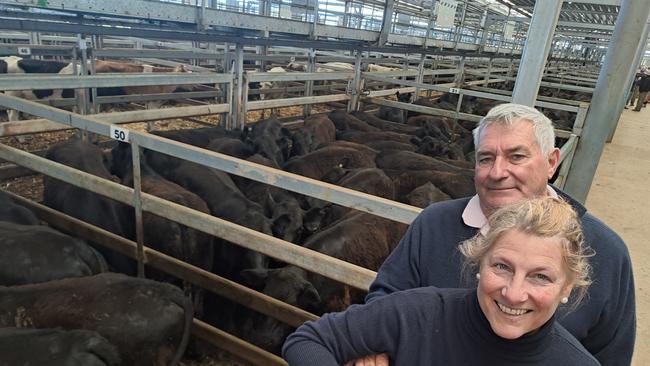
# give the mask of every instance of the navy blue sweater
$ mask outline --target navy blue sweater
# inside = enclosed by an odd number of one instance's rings
[[[439,289],[432,286],[404,291],[385,296],[369,304],[352,306],[344,312],[324,315],[319,321],[306,323],[287,339],[283,351],[283,356],[291,366],[314,365],[322,366],[339,365],[362,356],[387,352],[393,365],[424,366],[447,365],[517,365],[580,366],[599,365],[598,361],[572,336],[553,319],[544,324],[537,332],[514,340],[504,339],[494,334],[479,305],[475,289]]]
[[[558,311],[558,321],[572,334],[604,365],[630,365],[634,346],[636,324],[634,286],[631,263],[627,249],[621,238],[604,224],[586,211],[584,207],[559,190],[558,194],[572,204],[580,216],[586,242],[597,254],[589,260],[593,270],[593,283],[590,287],[588,296],[576,310],[567,313],[561,307]],[[464,198],[436,203],[428,207],[414,220],[401,242],[381,267],[366,299],[368,303],[389,293],[412,288],[430,286],[445,288],[475,286],[474,280],[467,280],[461,273],[463,257],[457,248],[458,244],[476,234],[477,230],[464,224],[461,215],[470,198]]]

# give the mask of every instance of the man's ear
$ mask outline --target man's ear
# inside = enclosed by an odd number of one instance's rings
[[[551,179],[555,173],[558,167],[560,160],[560,149],[555,147],[549,155],[548,160],[549,165],[548,178],[549,179]]]

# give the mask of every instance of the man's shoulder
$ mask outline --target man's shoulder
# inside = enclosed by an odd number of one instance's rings
[[[604,254],[611,255],[622,255],[629,256],[627,247],[621,237],[613,230],[603,222],[588,212],[581,217],[582,227],[586,242],[592,249],[596,251],[596,255]]]
[[[443,217],[447,217],[451,215],[456,212],[458,212],[458,216],[460,216],[467,205],[471,197],[462,198],[437,202],[430,205],[423,210],[418,217],[424,217],[428,218],[444,213]]]

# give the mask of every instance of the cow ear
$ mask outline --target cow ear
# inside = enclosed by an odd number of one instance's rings
[[[266,200],[265,201],[264,206],[265,214],[268,218],[273,216],[273,210],[277,203],[270,192],[267,192]]]
[[[301,298],[303,303],[306,307],[317,307],[321,300],[318,292],[315,288],[311,283],[307,282],[304,286],[303,290],[301,294]]]
[[[252,287],[261,288],[263,287],[269,274],[268,269],[245,269],[240,272],[240,274],[246,283]]]

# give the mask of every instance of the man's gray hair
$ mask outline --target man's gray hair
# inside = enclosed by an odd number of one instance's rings
[[[475,147],[479,147],[479,138],[481,133],[485,128],[494,123],[511,126],[516,120],[523,119],[532,122],[534,134],[542,154],[546,157],[550,155],[555,145],[555,136],[553,124],[549,118],[534,108],[523,105],[511,103],[505,103],[497,106],[491,109],[481,120],[478,125],[473,131],[474,143]]]

